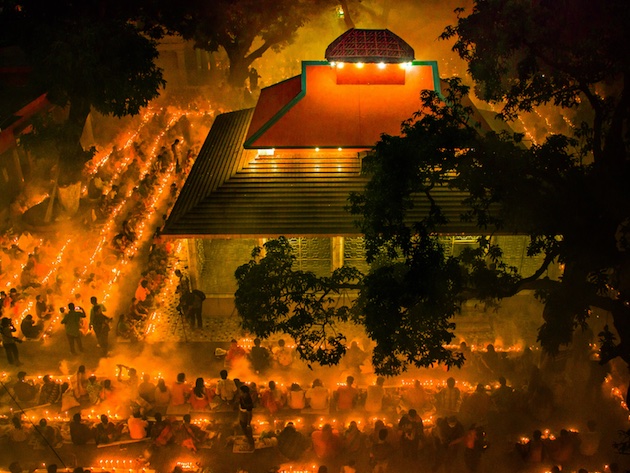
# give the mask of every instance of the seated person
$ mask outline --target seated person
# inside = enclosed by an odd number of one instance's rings
[[[127,422],[130,438],[135,440],[139,440],[147,437],[148,421],[144,418],[142,418],[139,411],[134,411],[133,415],[129,418]]]
[[[329,391],[324,387],[320,379],[315,379],[313,382],[312,387],[306,391],[306,398],[308,402],[309,407],[314,410],[325,410],[329,408]]]
[[[42,450],[50,446],[54,447],[61,442],[61,436],[59,431],[55,428],[49,425],[48,424],[46,418],[41,418],[36,428],[37,434],[33,436],[34,444],[34,449]]]
[[[27,314],[23,320],[20,326],[21,331],[25,338],[30,339],[38,339],[43,330],[43,322],[35,323],[32,314]]]
[[[204,379],[202,378],[197,378],[196,381],[195,386],[192,390],[188,399],[192,410],[197,411],[203,410],[207,408],[210,402],[211,396],[210,391],[206,389]]]
[[[132,242],[136,240],[136,234],[129,221],[130,220],[124,220],[122,223],[122,232],[128,240]]]
[[[119,440],[119,432],[115,425],[110,422],[107,415],[104,414],[100,416],[101,422],[96,426],[95,439],[97,445],[110,443]]]
[[[127,340],[136,341],[141,338],[135,326],[134,322],[129,319],[125,314],[120,314],[119,319],[116,326],[116,334],[117,336]]]
[[[289,408],[297,410],[304,409],[306,401],[305,392],[297,383],[293,383],[288,393],[287,398],[287,403]]]
[[[266,348],[261,346],[261,341],[258,337],[254,341],[254,345],[251,349],[249,357],[253,370],[258,373],[264,372],[269,366],[270,362],[270,356],[269,352]]]
[[[201,428],[191,423],[191,418],[190,414],[185,414],[183,417],[183,422],[178,430],[176,430],[175,435],[176,442],[194,452],[196,452],[199,446],[205,440],[205,435]]]
[[[86,387],[87,394],[91,404],[95,405],[101,402],[102,398],[102,391],[103,389],[101,384],[97,380],[96,376],[92,374],[88,379]]]
[[[341,448],[341,440],[338,432],[332,428],[331,424],[325,424],[322,429],[314,431],[311,435],[313,449],[316,455],[320,459],[330,459],[335,457],[339,452]]]
[[[84,445],[88,442],[94,438],[94,434],[90,426],[82,422],[80,413],[75,413],[70,424],[70,434],[73,445]]]
[[[32,403],[36,398],[38,393],[38,389],[31,380],[25,380],[26,372],[20,371],[17,375],[17,381],[13,387],[13,390],[18,401],[26,403]]]
[[[239,346],[237,340],[231,339],[230,346],[226,354],[225,361],[224,363],[226,367],[232,367],[236,362],[245,358],[246,356],[246,352],[243,348]]]
[[[42,295],[36,295],[36,301],[35,308],[37,317],[41,319],[47,319],[51,317],[54,312],[54,308],[51,303],[49,305]]]
[[[365,403],[365,410],[371,414],[376,413],[381,411],[383,406],[383,400],[385,396],[384,383],[385,379],[380,376],[376,380],[375,385],[371,385],[367,387],[367,395]]]
[[[129,314],[132,320],[141,320],[145,319],[148,315],[148,309],[142,305],[136,297],[133,297],[132,300],[131,305],[129,309]]]
[[[120,253],[124,253],[129,245],[130,243],[129,239],[122,233],[118,233],[112,240],[111,247],[115,252]]]
[[[225,403],[231,403],[236,399],[237,388],[235,383],[233,379],[228,378],[228,374],[227,370],[220,370],[220,378],[217,382],[216,393],[220,400]]]
[[[39,399],[39,404],[53,404],[59,402],[61,398],[61,388],[60,384],[50,379],[50,377],[48,374],[43,377],[43,384],[40,390]]]
[[[296,429],[293,423],[289,422],[278,436],[278,450],[287,458],[294,461],[299,459],[307,448],[308,446],[308,442],[304,436],[299,432]]]
[[[138,389],[138,395],[144,399],[144,400],[152,405],[155,401],[155,393],[156,385],[151,382],[151,378],[149,374],[145,373],[143,376],[143,382],[139,384]]]
[[[536,429],[533,433],[532,439],[523,444],[518,442],[516,445],[517,450],[525,461],[529,463],[539,464],[547,457],[546,446],[542,439],[542,432]]]
[[[274,414],[283,407],[286,403],[286,398],[282,390],[277,387],[275,381],[269,381],[268,388],[262,394],[261,402],[262,406],[268,410],[270,414]]]
[[[275,348],[273,352],[274,358],[276,362],[280,368],[288,368],[292,365],[294,356],[292,348],[287,347],[285,341],[281,338],[278,342],[278,347]]]
[[[148,307],[151,302],[151,292],[149,288],[149,281],[143,277],[138,286],[135,293],[135,298],[140,305],[144,307]]]

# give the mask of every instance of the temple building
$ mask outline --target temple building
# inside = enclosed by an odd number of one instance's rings
[[[440,91],[441,84],[436,61],[415,60],[413,48],[389,30],[350,29],[332,42],[325,51],[325,61],[303,61],[301,74],[263,89],[255,107],[218,115],[164,228],[164,237],[186,240],[192,284],[207,294],[205,311],[213,315],[229,315],[233,310],[233,296],[236,289],[234,270],[249,260],[252,249],[268,239],[286,236],[294,245],[298,268],[324,275],[345,263],[367,272],[362,237],[347,209],[349,193],[362,191],[369,177],[361,174],[362,159],[384,133],[398,136],[403,122],[420,109],[420,94],[424,89]],[[454,254],[475,241],[474,226],[460,221],[462,195],[445,188],[435,192],[451,223],[442,238]],[[510,263],[527,272],[527,265],[536,266],[525,255],[527,240],[521,237],[503,236],[511,256]],[[475,109],[475,118],[485,130],[496,126],[491,115]],[[428,203],[414,207],[412,218],[419,218],[429,210]]]

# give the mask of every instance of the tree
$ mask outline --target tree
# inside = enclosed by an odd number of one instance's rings
[[[572,111],[581,121],[570,136],[551,134],[540,144],[526,143],[518,133],[481,133],[465,100],[470,90],[457,79],[449,81],[443,97],[432,91],[422,92],[422,111],[403,124],[401,136],[383,136],[362,167],[372,177],[364,192],[350,197],[350,206],[365,236],[368,261],[374,262],[371,272],[359,282],[360,294],[355,309],[362,313],[354,319],[363,324],[377,345],[373,361],[378,372],[396,374],[410,364],[421,366],[436,362],[456,365],[458,354],[440,350],[435,339],[449,340],[453,327],[449,320],[462,299],[496,300],[533,288],[544,303],[543,320],[538,336],[544,350],[552,354],[571,342],[574,331],[586,327],[593,307],[609,311],[613,322],[600,333],[602,364],[618,356],[630,364],[630,284],[628,259],[630,236],[629,139],[630,93],[630,62],[617,49],[629,39],[630,14],[622,1],[534,2],[515,0],[477,0],[471,14],[465,17],[460,9],[458,23],[446,29],[443,38],[455,38],[454,48],[467,63],[477,91],[484,99],[503,104],[501,115],[509,120],[545,104]],[[478,226],[479,246],[456,257],[445,257],[437,235],[447,222],[435,190],[447,188],[464,193],[462,218]],[[531,238],[527,254],[542,256],[539,269],[526,278],[504,262],[502,250],[491,237],[496,232],[527,234]],[[419,221],[411,220],[409,212],[421,199],[430,202],[430,212]],[[553,261],[564,265],[563,275],[558,281],[544,278],[545,271]],[[402,352],[388,357],[387,333],[393,335]],[[409,324],[420,329],[411,337],[400,336],[409,329]]]
[[[531,253],[544,253],[547,260],[556,257],[565,267],[562,280],[547,286],[542,294],[546,303],[539,338],[544,348],[553,353],[563,343],[567,343],[575,329],[588,323],[591,307],[599,307],[611,313],[616,335],[607,328],[600,334],[602,363],[618,356],[630,364],[630,328],[628,262],[628,226],[630,214],[630,191],[626,184],[629,173],[630,61],[618,49],[629,40],[630,13],[625,2],[618,0],[594,3],[586,1],[524,2],[513,0],[476,1],[472,14],[460,17],[457,24],[445,30],[443,38],[455,38],[454,50],[468,63],[470,73],[482,98],[503,103],[502,116],[511,119],[539,105],[550,104],[561,110],[572,109],[580,121],[571,137],[549,136],[544,145],[531,147],[523,156],[531,158],[510,180],[513,186],[508,189],[490,185],[488,177],[515,170],[511,162],[487,156],[485,160],[461,170],[460,186],[472,190],[472,203],[481,207],[480,215],[487,215],[488,205],[494,201],[504,206],[503,218],[494,223],[515,225],[506,215],[510,209],[523,212],[520,224],[527,220],[526,231],[532,236]],[[527,198],[515,203],[515,188],[525,193],[532,184]]]
[[[64,0],[41,2],[33,0],[5,1],[0,16],[0,28],[4,41],[19,45],[26,53],[33,68],[32,79],[38,83],[52,103],[68,108],[68,118],[59,137],[63,171],[60,176],[70,181],[76,179],[86,156],[80,144],[80,138],[87,118],[92,108],[104,114],[111,114],[118,117],[136,114],[154,98],[165,84],[161,70],[153,63],[158,55],[155,41],[144,34],[133,21],[135,13],[131,3],[116,5],[103,2],[75,2]]]
[[[345,338],[335,325],[336,321],[347,321],[350,316],[349,307],[343,306],[337,307],[335,299],[343,289],[355,287],[361,275],[357,270],[350,268],[340,268],[334,271],[330,277],[318,277],[311,272],[292,269],[295,259],[289,242],[284,237],[265,243],[263,257],[261,247],[254,248],[250,262],[238,268],[235,275],[239,286],[235,294],[235,303],[242,317],[243,328],[265,338],[274,333],[287,333],[296,340],[298,354],[309,363],[337,364],[345,352]]]
[[[164,0],[156,3],[153,15],[157,22],[163,25],[169,30],[182,35],[185,39],[193,40],[198,48],[214,52],[221,48],[225,50],[230,64],[228,82],[235,87],[241,87],[248,76],[248,70],[252,63],[270,49],[279,51],[293,40],[298,29],[317,15],[328,10],[332,13],[336,2],[332,0],[317,1],[305,0],[217,0],[213,1],[193,0],[184,3]]]

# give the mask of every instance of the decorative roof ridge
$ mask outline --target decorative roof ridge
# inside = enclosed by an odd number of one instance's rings
[[[415,54],[413,48],[400,37],[388,29],[363,29],[351,28],[338,37],[327,48],[325,54],[326,59],[331,62],[374,62],[397,63],[410,62],[414,60]]]

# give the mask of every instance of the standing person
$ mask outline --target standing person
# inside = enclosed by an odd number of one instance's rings
[[[417,461],[419,449],[424,442],[424,437],[423,424],[422,420],[415,409],[410,409],[409,413],[402,416],[399,422],[399,428],[401,432],[401,451],[403,457],[410,460]]]
[[[61,322],[61,323],[65,325],[65,329],[69,344],[71,354],[76,355],[75,344],[78,346],[80,352],[83,352],[83,348],[81,338],[81,319],[86,317],[85,313],[75,310],[75,305],[71,301],[68,305],[68,310]]]
[[[89,322],[90,326],[94,331],[98,344],[101,348],[103,356],[107,357],[109,349],[108,337],[110,329],[110,323],[112,319],[105,315],[106,309],[103,304],[98,302],[96,297],[92,296],[90,300],[92,305],[90,312],[90,318]]]
[[[175,163],[176,167],[176,174],[180,174],[182,169],[181,164],[181,160],[179,148],[180,141],[179,139],[175,139],[171,146],[171,149]]]
[[[203,313],[203,303],[206,298],[206,294],[196,288],[195,290],[191,291],[189,296],[188,315],[189,320],[192,328],[194,328],[196,322],[196,324],[198,329],[201,329],[203,326],[202,311]]]
[[[250,445],[252,451],[255,449],[255,443],[251,426],[253,402],[248,385],[241,385],[239,392],[239,424]]]
[[[7,317],[2,317],[0,324],[3,345],[7,356],[8,363],[17,366],[21,366],[22,364],[19,359],[19,354],[17,346],[18,339],[12,335],[16,330],[12,323],[11,319]]]
[[[442,434],[443,449],[442,453],[444,454],[440,460],[444,467],[445,473],[450,473],[454,471],[454,466],[457,460],[459,453],[459,443],[455,442],[454,441],[464,436],[465,431],[462,425],[455,416],[450,416],[442,426],[443,429]]]
[[[464,460],[466,467],[470,473],[478,472],[481,460],[481,456],[487,447],[485,440],[485,433],[481,427],[477,427],[473,423],[467,432],[465,432],[463,436],[452,441],[449,446],[455,445],[459,443],[463,443],[465,448],[464,451]]]
[[[191,291],[191,287],[190,280],[188,276],[184,275],[180,269],[176,269],[175,274],[179,279],[179,283],[176,289],[176,294],[180,295],[180,303],[188,296]]]
[[[371,453],[370,455],[374,465],[372,472],[375,473],[387,473],[389,462],[393,452],[393,446],[387,441],[388,429],[381,429],[378,433],[378,440],[372,447]]]
[[[87,379],[86,370],[84,365],[80,365],[77,370],[77,372],[74,377],[71,381],[71,385],[76,399],[79,400],[82,398],[88,398],[87,383]]]
[[[261,77],[256,69],[252,67],[253,68],[250,68],[248,76],[249,80],[250,90],[253,92],[257,91],[259,88],[258,82],[260,77]]]

